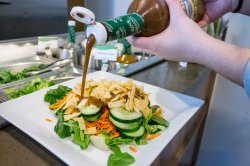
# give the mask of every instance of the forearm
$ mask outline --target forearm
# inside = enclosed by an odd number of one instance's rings
[[[248,0],[243,0],[243,1],[240,11],[237,13],[245,14],[246,15],[250,15],[250,1]],[[234,11],[236,9],[239,2],[239,0],[232,0],[232,11]]]
[[[195,59],[196,57],[197,62],[207,66],[223,76],[241,85],[243,84],[243,77],[246,65],[250,56],[250,50],[245,48],[243,48],[215,39],[211,37],[207,37],[206,41],[203,40],[200,44],[202,45],[198,48],[201,48],[196,51]]]

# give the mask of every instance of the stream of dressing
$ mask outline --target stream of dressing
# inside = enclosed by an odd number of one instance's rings
[[[85,54],[84,66],[83,67],[82,79],[81,94],[81,99],[85,98],[84,97],[84,92],[86,80],[86,77],[88,69],[89,60],[91,53],[91,51],[96,41],[95,36],[92,34],[91,33],[87,39]]]

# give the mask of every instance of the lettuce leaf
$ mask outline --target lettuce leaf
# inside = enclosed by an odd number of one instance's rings
[[[45,95],[44,97],[44,101],[49,103],[52,104],[56,103],[56,101],[61,99],[72,89],[66,86],[60,85],[59,84],[58,88],[54,89],[50,89]]]
[[[169,126],[169,122],[162,117],[161,117],[154,115],[153,115],[150,120],[154,122],[154,123],[162,126],[167,127]]]
[[[26,68],[19,72],[14,72],[9,70],[1,71],[0,72],[0,84],[3,84],[11,82],[22,79],[27,78],[27,72],[33,71],[37,71],[42,69],[43,68],[47,66],[46,64],[41,64],[37,65],[34,65]]]
[[[110,147],[113,152],[113,153],[110,154],[108,161],[108,166],[118,166],[116,165],[122,166],[126,166],[131,164],[135,162],[135,161],[134,157],[129,154],[126,152],[121,152],[120,148],[118,147],[120,146],[114,145],[112,146],[110,146]]]
[[[153,134],[157,132],[158,130],[158,126],[156,125],[151,125],[149,124],[145,126],[145,127],[149,134]]]
[[[29,83],[28,83],[21,88],[17,89],[15,89],[11,88],[6,90],[6,93],[9,99],[14,99],[24,95],[26,95],[39,90],[45,88],[49,87],[55,84],[54,83],[54,82],[49,80],[40,78],[41,77],[37,77],[34,79]]]
[[[73,140],[73,142],[79,145],[80,145],[81,149],[86,149],[88,146],[90,142],[90,135],[86,134],[84,134],[82,130],[81,131],[79,125],[77,121],[69,120],[71,121],[65,122],[64,121],[64,125],[68,126],[70,129],[71,136]]]
[[[147,143],[146,136],[146,132],[141,138],[135,139],[136,144],[139,145],[146,145]]]
[[[114,145],[129,144],[133,142],[135,140],[133,139],[128,138],[116,137],[118,138],[109,139],[109,138],[105,140],[106,144],[110,146]]]
[[[81,149],[86,149],[88,146],[90,142],[90,135],[86,134],[84,134],[82,130],[79,129],[81,128],[75,128],[74,133],[71,135],[73,139],[73,142],[79,145],[80,145]]]
[[[71,135],[70,128],[69,126],[64,124],[64,120],[62,112],[61,114],[58,114],[58,120],[56,126],[55,125],[54,130],[59,137],[61,138],[65,138],[70,136]]]
[[[33,71],[38,71],[46,67],[47,66],[49,65],[45,64],[37,64],[39,65],[34,65],[23,69],[22,72],[25,73]]]
[[[18,73],[14,73],[10,71],[1,71],[0,74],[0,84],[4,84],[7,83],[21,79],[25,78],[26,77],[24,73],[20,72]]]
[[[150,114],[144,119],[144,123],[143,124],[149,134],[153,134],[164,129],[169,126],[169,122],[165,119],[162,117],[161,117],[154,115],[152,113]]]

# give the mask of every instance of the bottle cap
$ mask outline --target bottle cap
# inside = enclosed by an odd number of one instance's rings
[[[75,19],[80,22],[88,25],[94,23],[95,21],[95,16],[93,12],[86,8],[77,6],[75,8],[74,6],[71,10],[70,15]]]
[[[93,24],[92,24],[88,26],[87,25],[86,33],[87,37],[91,34],[93,34],[94,35],[96,39],[96,43],[97,45],[104,44],[106,43],[107,39],[107,32],[103,24],[102,24],[98,22],[97,22]]]
[[[75,26],[76,24],[77,23],[73,20],[69,20],[68,22],[68,26]]]

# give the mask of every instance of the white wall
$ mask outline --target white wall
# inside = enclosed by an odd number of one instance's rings
[[[127,10],[129,6],[132,1],[133,0],[114,0],[114,8],[115,6],[114,11],[114,16],[118,16],[123,15],[127,13]]]
[[[250,165],[250,97],[247,96],[243,88],[220,76],[217,76],[215,84],[215,88],[213,94],[206,125],[205,130],[197,163],[197,166],[246,166]],[[232,43],[242,46],[250,48],[250,17],[245,16],[236,14],[230,16],[229,28],[227,34],[226,41]]]
[[[132,0],[86,0],[85,3],[86,8],[88,8],[94,12],[96,16],[97,21],[103,21],[107,19],[113,18],[118,16],[123,15],[127,13],[127,9]]]

